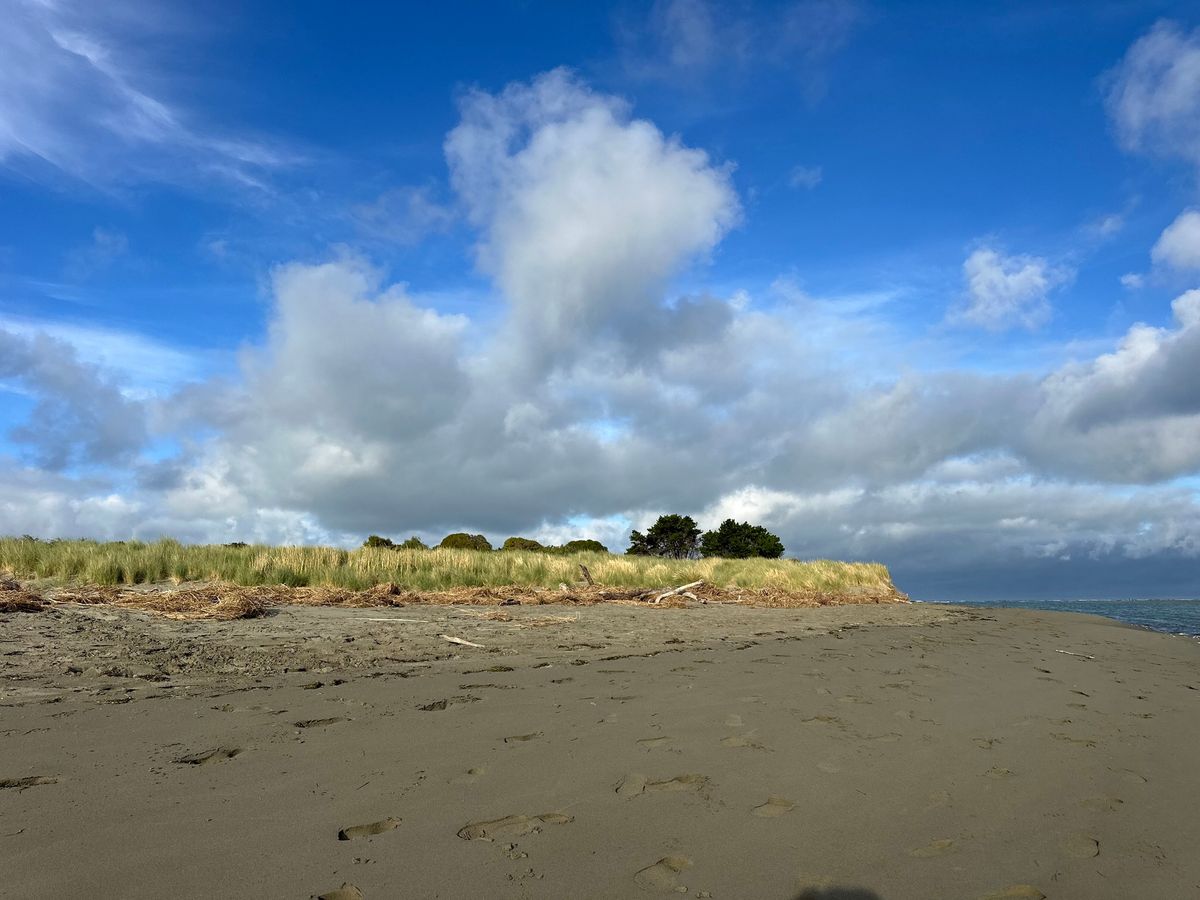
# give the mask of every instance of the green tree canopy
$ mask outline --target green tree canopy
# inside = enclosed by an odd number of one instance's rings
[[[395,546],[391,539],[377,535],[371,534],[364,542],[363,546],[373,548],[391,548]]]
[[[725,519],[717,530],[707,532],[702,536],[701,549],[704,556],[737,559],[753,557],[778,558],[783,554],[784,548],[780,538],[762,526],[752,525],[746,522],[739,523],[732,519]]]
[[[527,551],[531,552],[542,551],[546,549],[542,544],[535,540],[522,537],[508,537],[503,544],[500,550],[509,551]]]
[[[698,554],[700,531],[692,517],[670,514],[661,516],[644,534],[635,530],[631,534],[631,544],[626,553],[630,555],[646,555],[682,559],[695,558]]]
[[[483,534],[472,535],[465,533],[453,533],[443,538],[438,548],[490,551],[494,548]]]
[[[584,552],[608,553],[607,547],[597,540],[591,539],[577,539],[569,541],[557,549],[565,553],[570,554]]]
[[[429,548],[421,539],[414,535],[397,546],[400,548],[412,550],[428,550]]]

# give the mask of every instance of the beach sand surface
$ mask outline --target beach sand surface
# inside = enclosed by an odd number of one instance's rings
[[[671,610],[629,606],[355,609],[286,607],[252,620],[178,622],[128,610],[66,604],[0,617],[0,898],[615,898],[671,896],[733,900],[927,900],[931,898],[1194,898],[1200,895],[1200,644],[1077,614],[905,604],[786,610],[715,606]]]

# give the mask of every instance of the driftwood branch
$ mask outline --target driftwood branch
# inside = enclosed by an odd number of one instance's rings
[[[1084,654],[1069,651],[1060,649],[1056,649],[1055,651],[1060,653],[1090,660],[1094,660],[1096,657]]]
[[[684,593],[703,584],[703,580],[699,580],[694,582],[677,587],[660,594],[651,602],[658,605],[664,599],[671,596]]]
[[[595,583],[586,566],[581,563],[579,565],[580,572],[588,586],[594,586]]]
[[[441,634],[440,637],[449,642],[459,645],[470,647],[483,649],[484,645],[472,642],[463,638],[452,636],[445,634]]]

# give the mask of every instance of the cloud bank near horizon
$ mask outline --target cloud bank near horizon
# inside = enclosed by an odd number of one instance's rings
[[[477,233],[476,266],[495,286],[494,315],[447,314],[352,251],[276,266],[270,278],[271,314],[264,343],[241,350],[236,375],[144,397],[55,338],[0,330],[0,374],[27,395],[32,411],[13,437],[25,456],[0,460],[0,532],[109,538],[176,536],[186,540],[357,543],[368,533],[437,535],[459,529],[547,538],[597,537],[617,549],[628,532],[666,511],[690,512],[707,525],[729,516],[764,524],[780,534],[792,555],[883,560],[905,577],[948,587],[1019,564],[1030,572],[1050,563],[1102,572],[1116,562],[1183,573],[1200,559],[1200,509],[1193,480],[1200,465],[1200,289],[1179,293],[1167,326],[1136,325],[1110,350],[1047,369],[992,374],[936,364],[913,369],[895,349],[911,338],[870,308],[816,302],[781,282],[761,295],[675,292],[681,275],[694,279],[745,214],[727,164],[683,143],[563,69],[500,90],[466,93],[444,151],[458,203]],[[961,328],[1036,328],[1050,313],[1053,289],[1071,274],[1044,259],[977,247],[964,260],[965,306],[949,315]],[[1164,123],[1170,105],[1154,94],[1156,83],[1178,95],[1180,78],[1148,67],[1140,42],[1116,76],[1112,102],[1129,145],[1187,141]],[[1190,219],[1181,218],[1157,253],[1172,263],[1189,260]],[[1184,54],[1179,33],[1152,33]]]

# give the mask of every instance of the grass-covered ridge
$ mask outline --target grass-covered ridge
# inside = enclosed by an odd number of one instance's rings
[[[775,559],[725,559],[676,560],[597,553],[558,556],[535,552],[450,550],[342,549],[323,547],[184,545],[176,541],[99,543],[85,540],[40,541],[23,538],[0,538],[0,571],[22,579],[49,579],[62,584],[122,585],[167,582],[221,581],[243,586],[282,585],[362,590],[390,582],[415,591],[437,591],[457,588],[516,586],[549,588],[579,582],[581,562],[597,583],[614,588],[672,587],[699,580],[718,587],[830,594],[895,593],[890,576],[883,564]]]

